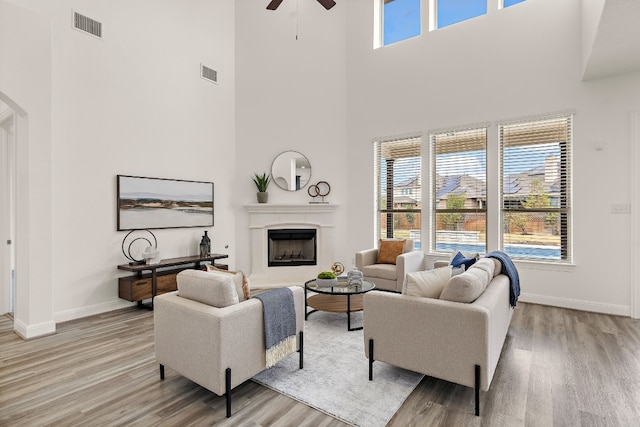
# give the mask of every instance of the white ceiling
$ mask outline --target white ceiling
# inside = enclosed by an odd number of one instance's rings
[[[640,70],[640,0],[606,0],[602,13],[590,55],[587,60],[583,76],[584,80],[598,78]]]

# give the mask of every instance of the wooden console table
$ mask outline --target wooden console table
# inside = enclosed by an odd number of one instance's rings
[[[227,254],[212,254],[207,257],[193,256],[165,259],[157,264],[143,264],[135,265],[127,264],[117,265],[118,269],[137,273],[135,275],[119,278],[119,297],[133,302],[137,302],[139,306],[143,306],[142,301],[146,299],[151,299],[150,308],[153,309],[153,300],[155,296],[164,293],[177,290],[176,274],[185,269],[200,269],[204,266],[200,263],[207,262],[215,263],[216,260],[228,258]],[[226,266],[217,266],[220,268],[226,268]],[[172,269],[168,267],[177,267]]]

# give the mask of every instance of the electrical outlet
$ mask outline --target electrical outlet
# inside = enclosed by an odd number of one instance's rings
[[[614,214],[630,214],[631,212],[631,208],[630,204],[612,204],[611,207],[611,213]]]

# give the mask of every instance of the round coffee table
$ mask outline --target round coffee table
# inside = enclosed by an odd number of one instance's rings
[[[375,283],[363,279],[362,284],[354,285],[349,285],[346,278],[338,280],[337,286],[327,287],[321,287],[317,286],[315,279],[310,280],[305,283],[305,321],[309,314],[318,311],[323,311],[341,313],[347,313],[347,327],[348,331],[361,330],[362,327],[351,328],[351,312],[363,311],[363,294],[375,289]],[[315,295],[307,296],[309,290]],[[312,307],[313,310],[307,311],[308,307]]]

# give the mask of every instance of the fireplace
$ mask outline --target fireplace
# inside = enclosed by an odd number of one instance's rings
[[[316,276],[321,270],[328,270],[335,260],[334,255],[334,213],[337,208],[337,204],[288,204],[254,203],[245,206],[249,214],[249,225],[251,241],[251,271],[249,277],[252,288],[259,288],[280,287],[284,285],[299,285]],[[290,260],[281,259],[271,261],[280,262],[278,266],[271,264],[269,258],[269,250],[274,256],[281,257],[285,248],[280,248],[274,251],[271,245],[274,241],[269,238],[269,230],[280,230],[286,232],[301,230],[315,233],[313,246],[315,262],[309,263],[306,259],[311,257],[301,252],[301,248],[288,248],[286,254],[295,256]],[[300,259],[292,259],[299,254],[305,258],[306,264],[299,263]],[[275,240],[276,245],[281,244],[280,240]],[[297,241],[296,246],[303,243]]]
[[[268,229],[268,267],[282,267],[308,265],[317,265],[316,250],[316,229]]]

